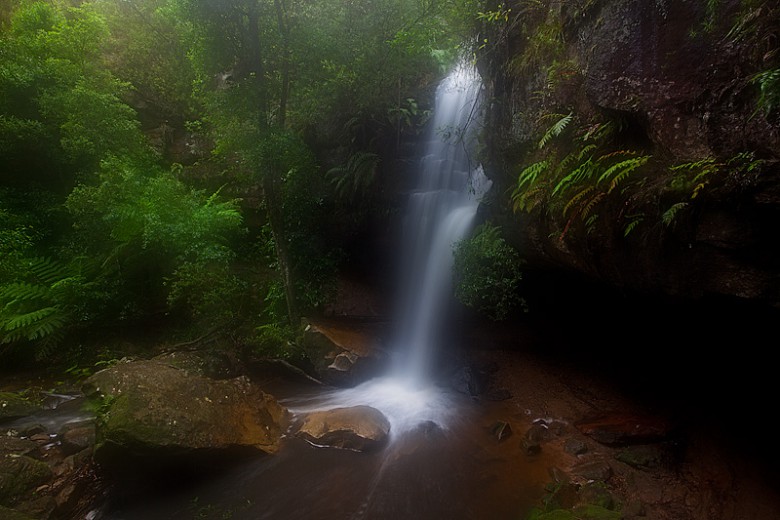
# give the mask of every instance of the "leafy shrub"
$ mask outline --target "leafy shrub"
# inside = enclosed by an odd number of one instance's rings
[[[520,296],[518,290],[522,276],[521,269],[523,262],[517,251],[513,248],[501,237],[499,228],[489,224],[484,224],[476,230],[475,235],[458,243],[455,248],[454,267],[454,275],[456,286],[456,295],[461,302],[485,314],[494,321],[501,321],[518,305],[524,305],[524,301]]]

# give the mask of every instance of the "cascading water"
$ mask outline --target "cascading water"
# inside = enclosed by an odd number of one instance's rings
[[[470,229],[481,198],[491,186],[479,165],[475,163],[473,156],[481,81],[473,67],[462,64],[443,80],[437,90],[434,118],[425,153],[421,161],[418,187],[410,196],[404,224],[404,240],[402,264],[402,293],[399,304],[394,367],[390,376],[373,380],[353,388],[319,395],[315,403],[291,408],[295,412],[306,412],[344,406],[369,405],[382,411],[391,423],[391,435],[395,437],[425,421],[432,421],[445,428],[452,407],[448,395],[430,382],[431,367],[438,345],[439,332],[444,322],[447,300],[450,296],[454,244],[463,238]]]
[[[434,355],[437,351],[447,299],[449,295],[454,244],[465,236],[472,224],[480,199],[490,186],[479,164],[475,164],[473,157],[476,120],[481,82],[474,68],[461,64],[438,86],[432,131],[421,163],[418,189],[411,194],[405,220],[404,279],[402,285],[405,289],[399,312],[399,361],[396,365],[396,376],[407,380],[410,385],[426,385]]]

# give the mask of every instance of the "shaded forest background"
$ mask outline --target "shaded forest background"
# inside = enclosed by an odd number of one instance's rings
[[[5,1],[0,17],[0,337],[4,362],[38,359],[57,360],[112,356],[107,347],[120,338],[190,338],[216,331],[241,348],[281,355],[302,314],[315,313],[333,296],[337,271],[351,259],[363,233],[381,226],[395,209],[384,199],[397,153],[421,132],[427,118],[434,84],[455,62],[480,21],[477,2],[382,0],[376,2],[216,0]]]

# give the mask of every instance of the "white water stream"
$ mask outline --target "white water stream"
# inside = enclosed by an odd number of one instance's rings
[[[382,411],[391,423],[391,436],[395,437],[429,420],[445,429],[453,406],[446,392],[432,383],[431,378],[435,357],[443,345],[439,344],[451,292],[451,271],[453,260],[453,246],[470,231],[481,198],[491,186],[474,157],[481,81],[473,67],[464,64],[459,66],[442,81],[437,90],[435,111],[425,153],[420,162],[418,186],[410,195],[405,216],[402,267],[402,293],[399,302],[394,367],[388,376],[372,380],[353,388],[321,394],[313,402],[292,407],[291,411],[301,413],[347,406],[369,405]]]

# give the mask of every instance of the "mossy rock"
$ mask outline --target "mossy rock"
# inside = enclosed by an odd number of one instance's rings
[[[573,510],[574,517],[580,520],[620,520],[623,518],[621,513],[618,511],[613,511],[597,505],[587,505],[575,507]]]
[[[94,375],[85,382],[84,393],[98,401],[97,441],[94,456],[106,466],[122,471],[128,459],[138,462],[141,458],[151,462],[161,462],[163,458],[193,455],[197,452],[214,454],[219,450],[249,449],[270,453],[277,450],[288,419],[287,411],[271,396],[263,392],[247,379],[213,380],[155,361],[121,362]]]
[[[531,512],[526,520],[620,520],[623,518],[621,513],[616,511],[612,511],[602,507],[594,505],[577,506],[572,509],[556,509],[546,512],[537,509]]]
[[[581,501],[586,504],[597,506],[607,509],[612,510],[614,509],[615,501],[606,484],[600,481],[594,481],[583,485],[579,491],[579,496]]]
[[[30,415],[36,412],[40,409],[39,405],[15,393],[7,392],[0,392],[0,422]]]
[[[645,469],[656,468],[662,465],[666,455],[661,447],[654,445],[640,445],[638,446],[631,446],[626,448],[616,455],[616,459],[637,469]]]
[[[7,520],[35,520],[34,518],[18,511],[1,506],[0,507],[0,518]]]
[[[0,460],[0,504],[11,505],[17,502],[24,494],[49,480],[53,475],[48,465],[40,461],[24,456],[11,456],[7,455]]]

